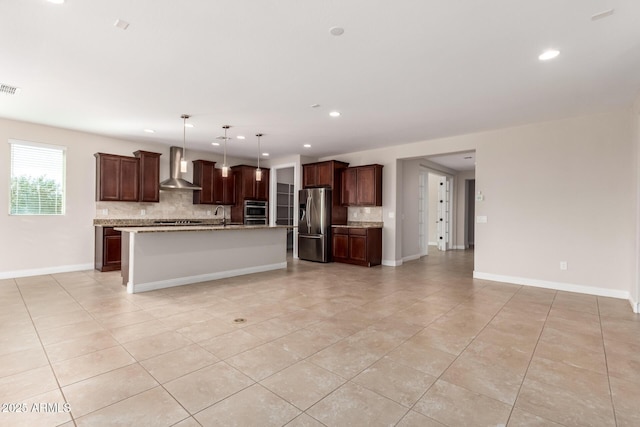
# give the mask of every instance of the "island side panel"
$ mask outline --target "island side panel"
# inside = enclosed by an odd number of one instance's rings
[[[187,231],[136,233],[129,257],[130,268],[128,291],[133,293],[163,288],[282,268],[286,268],[286,229],[281,228],[248,230]]]

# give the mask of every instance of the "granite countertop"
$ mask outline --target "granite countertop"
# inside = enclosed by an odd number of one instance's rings
[[[332,227],[337,228],[383,228],[383,222],[349,222],[345,225],[332,225]]]
[[[170,222],[185,221],[198,221],[202,225],[222,225],[222,219],[191,218],[187,219],[183,218],[173,219],[175,218],[150,218],[140,219],[136,218],[120,219],[113,219],[101,218],[99,219],[93,219],[93,226],[107,226],[114,227],[118,226],[127,227],[142,227],[155,226],[157,227],[162,226],[156,223],[156,221]]]
[[[224,226],[219,224],[217,225],[188,225],[184,226],[176,225],[152,226],[140,226],[136,227],[126,226],[116,226],[115,230],[119,231],[135,233],[173,232],[182,232],[186,231],[190,232],[203,231],[229,231],[246,230],[269,229],[280,229],[295,228],[292,226],[284,226],[254,225],[228,225]]]

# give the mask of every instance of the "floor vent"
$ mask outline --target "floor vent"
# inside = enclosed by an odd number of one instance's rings
[[[8,85],[2,84],[0,84],[0,93],[10,95],[16,95],[20,93],[20,88]]]

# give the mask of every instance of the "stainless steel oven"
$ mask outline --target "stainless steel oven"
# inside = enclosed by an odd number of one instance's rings
[[[244,200],[244,225],[264,225],[268,224],[267,220],[268,202],[264,201],[248,200]]]

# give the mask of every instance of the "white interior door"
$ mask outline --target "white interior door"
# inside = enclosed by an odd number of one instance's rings
[[[450,189],[451,183],[449,178],[445,176],[441,176],[439,181],[438,192],[438,249],[442,251],[446,251],[449,245],[450,237],[450,196],[451,192]]]

